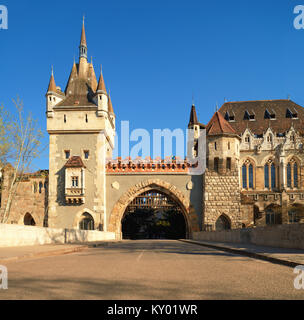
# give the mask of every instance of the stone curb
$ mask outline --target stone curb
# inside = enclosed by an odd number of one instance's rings
[[[182,239],[178,241],[194,244],[218,250],[245,256],[256,259],[267,261],[276,264],[278,264],[294,268],[294,267],[304,264],[302,263],[298,263],[291,261],[279,258],[272,257],[264,254],[247,251],[240,249],[233,248],[229,247],[210,244],[203,242],[192,240],[184,240]]]
[[[82,245],[80,246],[76,246],[73,248],[60,249],[52,250],[44,252],[43,251],[39,252],[26,254],[24,255],[6,258],[0,258],[0,263],[15,262],[21,260],[34,258],[61,255],[63,255],[82,251],[88,248],[90,246],[86,245]]]

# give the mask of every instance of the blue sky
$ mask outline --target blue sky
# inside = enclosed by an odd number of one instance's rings
[[[86,32],[88,44],[88,55],[92,57],[97,75],[101,64],[107,87],[111,89],[111,95],[118,122],[129,119],[131,128],[144,128],[151,132],[155,128],[184,128],[188,125],[191,103],[194,96],[200,121],[206,124],[210,119],[217,103],[221,106],[225,98],[230,101],[277,99],[290,97],[296,102],[304,106],[304,62],[304,30],[296,30],[293,26],[293,8],[302,1],[282,0],[264,0],[180,1],[163,0],[145,1],[141,0],[89,1],[10,1],[0,0],[0,5],[6,5],[9,13],[9,30],[0,30],[0,102],[8,108],[14,108],[11,99],[18,95],[24,102],[25,108],[31,111],[40,122],[42,129],[46,129],[45,108],[45,94],[53,64],[56,83],[64,89],[75,57],[77,59],[83,13],[86,18]],[[34,162],[34,169],[48,168],[48,151]],[[48,136],[45,130],[44,144],[48,144]]]

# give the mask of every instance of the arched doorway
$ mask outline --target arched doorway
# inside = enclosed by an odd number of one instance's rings
[[[221,215],[216,222],[215,228],[216,226],[216,231],[230,230],[231,229],[231,225],[230,221],[225,215]]]
[[[24,217],[24,225],[31,226],[36,226],[36,223],[34,219],[30,213],[26,213],[26,215]]]
[[[122,234],[123,239],[181,239],[187,237],[187,223],[181,206],[171,197],[165,193],[154,189],[147,191],[140,194],[130,202],[126,209],[121,222]]]
[[[265,219],[266,225],[271,225],[282,224],[282,211],[280,206],[276,204],[271,204],[265,208]]]
[[[94,220],[92,216],[88,213],[84,213],[81,217],[79,224],[79,229],[82,230],[94,230]]]

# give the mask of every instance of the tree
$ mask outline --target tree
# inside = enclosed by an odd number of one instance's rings
[[[0,117],[0,124],[3,124],[0,134],[1,134],[0,141],[0,161],[4,162],[9,161],[13,166],[12,174],[9,183],[7,191],[7,197],[0,221],[2,223],[6,223],[9,217],[13,200],[20,182],[23,178],[26,171],[30,168],[32,161],[40,155],[41,140],[43,136],[42,130],[38,127],[38,121],[32,118],[31,112],[24,116],[24,108],[23,103],[18,97],[17,100],[12,100],[16,108],[16,115],[11,114],[2,107]]]

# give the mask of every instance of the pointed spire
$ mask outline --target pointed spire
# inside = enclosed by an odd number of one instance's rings
[[[85,30],[85,23],[84,21],[85,19],[83,15],[83,22],[81,36],[81,40],[80,45],[82,45],[86,47],[87,47],[87,44]]]
[[[68,95],[69,93],[69,91],[73,91],[72,88],[72,84],[74,80],[78,77],[77,67],[75,62],[75,58],[73,64],[73,65],[69,78],[65,91],[65,94]]]
[[[190,115],[190,119],[188,127],[195,125],[193,124],[198,124],[198,120],[196,110],[194,103],[193,102]]]
[[[84,20],[83,18],[83,23],[82,28],[81,37],[79,49],[79,58],[85,58],[87,61],[87,43],[86,39],[85,30]]]
[[[113,108],[110,94],[110,90],[109,89],[108,102],[108,112],[112,114],[114,114],[114,112]]]
[[[97,89],[97,92],[101,91],[102,92],[106,93],[106,89],[105,84],[103,77],[102,70],[102,66],[101,69],[100,76]]]
[[[57,91],[55,82],[54,78],[53,65],[52,68],[51,76],[48,88],[48,91],[46,92],[55,92],[56,94],[56,90]]]

